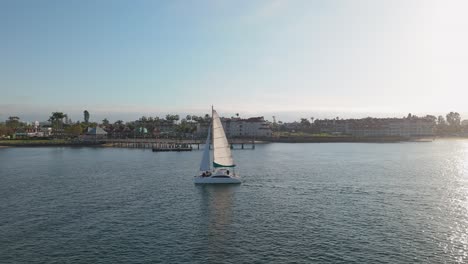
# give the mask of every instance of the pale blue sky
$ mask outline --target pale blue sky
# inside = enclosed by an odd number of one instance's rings
[[[155,116],[170,112],[185,113],[190,112],[207,113],[212,103],[226,116],[236,112],[246,115],[259,114],[287,119],[291,116],[332,116],[399,115],[405,113],[445,113],[449,111],[468,112],[468,50],[468,15],[468,2],[462,0],[436,1],[419,0],[383,1],[376,0],[232,1],[219,0],[205,1],[98,1],[71,0],[43,1],[0,0],[0,119],[4,120],[10,115],[17,115],[27,120],[35,119],[46,120],[51,111],[61,111],[69,114],[74,120],[82,119],[83,109],[90,111],[92,119],[132,119],[142,115]]]

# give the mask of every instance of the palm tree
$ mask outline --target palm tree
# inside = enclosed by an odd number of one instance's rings
[[[86,110],[84,110],[84,122],[87,123],[89,122],[90,115],[88,111]]]
[[[62,134],[62,131],[58,128],[63,128],[63,117],[64,119],[67,115],[62,112],[53,112],[49,119],[55,132],[54,134]]]
[[[209,114],[205,114],[204,119],[203,121],[208,124],[208,122],[209,124],[211,120],[211,116]]]

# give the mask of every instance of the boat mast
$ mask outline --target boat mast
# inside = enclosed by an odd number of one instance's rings
[[[213,146],[213,152],[214,150],[214,116],[213,118],[214,112],[214,108],[212,104],[212,106],[211,121],[212,133],[211,138]]]
[[[211,140],[213,147],[213,163],[214,161],[214,121],[213,117],[214,113],[214,109],[213,105],[212,105],[211,122],[211,129],[212,131],[211,136]],[[214,171],[214,165],[213,167],[213,173]]]

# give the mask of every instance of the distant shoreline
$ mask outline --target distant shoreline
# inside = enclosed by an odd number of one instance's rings
[[[0,144],[0,148],[19,147],[101,147],[105,144],[97,144],[93,143],[89,144],[85,143],[42,143],[44,142],[38,143],[7,143],[1,142]]]
[[[322,136],[318,137],[292,137],[270,138],[263,138],[255,140],[255,144],[282,143],[392,143],[415,142],[431,142],[440,139],[468,139],[467,137],[423,137],[417,138],[395,137],[357,137],[335,136]],[[0,141],[0,148],[19,147],[90,147],[123,148],[115,146],[111,143],[97,142],[99,143],[89,142],[79,142],[75,143],[69,142],[43,142],[45,141],[36,142],[32,140],[29,142],[22,141],[21,143],[11,139],[11,142]]]

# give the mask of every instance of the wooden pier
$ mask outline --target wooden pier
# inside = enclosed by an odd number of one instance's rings
[[[152,151],[155,152],[175,152],[188,151],[192,151],[192,148],[188,148],[186,147],[184,148],[153,148]]]
[[[195,139],[191,140],[163,139],[105,139],[100,141],[109,146],[123,148],[134,148],[151,149],[155,152],[172,152],[199,150],[204,148],[205,140],[199,140]],[[232,149],[255,149],[256,142],[254,140],[244,139],[233,139],[228,141]]]
[[[162,143],[156,143],[158,144],[153,144],[152,149],[153,152],[173,152],[188,151],[192,151],[193,148],[191,144],[184,144],[170,143],[166,143],[160,144]]]

